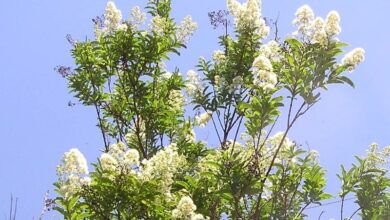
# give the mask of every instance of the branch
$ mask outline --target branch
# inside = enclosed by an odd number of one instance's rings
[[[349,218],[349,219],[353,219],[352,218],[356,213],[362,209],[361,207],[357,209]]]

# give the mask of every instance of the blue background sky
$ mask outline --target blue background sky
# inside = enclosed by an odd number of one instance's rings
[[[65,38],[66,34],[70,34],[76,39],[84,40],[86,36],[93,38],[91,18],[102,14],[107,1],[99,0],[71,0],[63,1],[41,0],[2,0],[0,10],[0,153],[0,219],[5,219],[9,210],[9,201],[11,193],[19,199],[17,219],[37,219],[43,206],[43,198],[46,191],[53,188],[51,184],[55,179],[55,169],[63,153],[73,147],[78,147],[86,156],[89,161],[94,161],[102,146],[93,110],[79,105],[68,107],[66,102],[73,100],[67,89],[66,81],[52,70],[57,65],[72,65],[73,61],[69,53],[70,47]],[[366,60],[351,76],[356,84],[356,90],[346,86],[333,86],[322,96],[322,100],[297,123],[290,136],[304,146],[308,146],[319,151],[321,164],[328,170],[329,193],[337,193],[339,184],[335,175],[339,170],[339,164],[350,164],[353,160],[353,155],[362,154],[371,142],[376,141],[382,146],[390,143],[390,75],[388,71],[390,45],[389,41],[390,1],[384,0],[359,1],[349,0],[305,0],[263,0],[263,15],[275,19],[279,14],[279,26],[281,37],[294,31],[291,21],[297,8],[303,4],[309,4],[317,14],[323,17],[331,10],[338,10],[341,16],[342,31],[340,39],[353,45],[349,48],[362,47],[366,50]],[[174,16],[180,20],[187,14],[191,14],[194,20],[198,22],[199,28],[181,57],[173,58],[173,64],[177,66],[184,72],[194,67],[199,56],[209,57],[212,51],[217,49],[217,37],[222,30],[214,31],[208,22],[207,12],[226,8],[224,0],[173,0]],[[133,0],[119,0],[115,2],[126,18],[133,5],[143,5],[147,1]],[[322,219],[337,218],[339,205],[327,206]],[[315,219],[324,208],[312,209]],[[44,219],[55,219],[54,213],[48,213]]]

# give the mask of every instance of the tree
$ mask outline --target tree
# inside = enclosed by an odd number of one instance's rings
[[[358,48],[350,52],[339,62],[339,58],[346,44],[336,38],[340,31],[338,12],[330,11],[326,19],[315,17],[311,8],[305,5],[297,10],[294,22],[298,30],[282,41],[276,33],[268,42],[270,30],[261,14],[259,0],[249,0],[244,4],[231,0],[227,1],[228,11],[210,14],[214,25],[222,24],[226,29],[225,34],[219,37],[221,49],[214,52],[211,60],[199,59],[197,71],[189,70],[185,80],[178,69],[169,73],[164,64],[174,53],[179,55],[197,26],[188,15],[179,25],[170,16],[171,0],[149,0],[145,10],[152,18],[147,28],[143,30],[146,14],[138,7],[133,7],[129,20],[124,20],[113,2],[108,3],[104,16],[94,19],[96,39],[73,43],[72,53],[76,65],[74,69],[62,67],[58,69],[68,82],[70,90],[83,105],[95,108],[104,146],[103,153],[97,162],[93,164],[94,170],[89,172],[87,163],[80,150],[72,149],[66,153],[57,169],[59,178],[55,184],[58,195],[55,208],[67,219],[217,219],[225,217],[233,219],[303,219],[305,209],[312,204],[318,204],[332,196],[324,192],[326,171],[319,165],[316,151],[307,152],[287,137],[296,122],[320,100],[322,92],[331,84],[354,84],[343,72],[352,72],[364,58],[364,49]],[[343,202],[347,193],[355,192],[363,218],[370,219],[385,217],[389,201],[389,179],[384,175],[387,169],[366,169],[365,160],[359,159],[359,164],[347,172],[344,168],[340,178],[344,182],[340,196]],[[196,140],[193,126],[205,127],[208,123],[218,140],[215,146]],[[227,17],[229,13],[234,19],[234,32],[229,34]],[[285,130],[276,134],[273,130],[276,123],[285,123]],[[187,105],[192,106],[196,114],[184,110]],[[279,116],[284,112],[287,117],[285,122],[280,121]],[[384,148],[383,159],[389,156],[389,149]],[[369,188],[379,182],[378,188]]]

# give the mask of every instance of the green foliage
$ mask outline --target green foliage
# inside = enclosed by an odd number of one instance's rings
[[[360,211],[361,219],[385,219],[389,217],[390,199],[390,194],[389,190],[390,184],[390,179],[387,175],[388,171],[383,165],[369,156],[365,158],[356,157],[357,163],[352,165],[352,166],[348,171],[341,165],[341,174],[338,176],[342,183],[342,190],[339,195],[343,202],[348,194],[354,194],[356,198],[355,203],[357,203],[359,207],[357,211]],[[373,151],[375,157],[380,157],[380,153]],[[341,208],[341,214],[343,217],[343,205]]]
[[[329,36],[326,45],[318,43],[305,37],[288,38],[281,42],[274,41],[264,44],[266,27],[243,16],[237,16],[237,12],[230,8],[235,19],[235,29],[231,34],[225,24],[225,34],[219,37],[222,49],[214,52],[212,60],[199,59],[197,67],[202,79],[194,72],[189,73],[188,80],[184,80],[178,69],[171,73],[164,67],[163,62],[170,59],[172,55],[180,55],[179,50],[186,47],[180,32],[191,33],[191,25],[178,26],[170,16],[171,0],[149,0],[146,9],[153,18],[149,30],[138,30],[131,21],[120,21],[114,31],[100,28],[95,39],[76,43],[72,51],[76,66],[72,74],[66,76],[70,90],[82,105],[94,107],[105,146],[104,153],[89,174],[90,182],[86,181],[85,174],[74,168],[79,156],[63,159],[62,175],[56,184],[58,196],[56,210],[67,219],[220,219],[224,217],[231,219],[303,219],[307,208],[332,197],[324,191],[326,183],[325,170],[320,166],[315,151],[306,151],[288,139],[288,134],[298,119],[320,100],[320,94],[331,84],[354,84],[343,72],[355,67],[357,63],[337,63],[345,45]],[[367,219],[380,219],[389,207],[388,181],[383,170],[366,168],[364,160],[359,159],[359,164],[348,171],[342,168],[343,187],[340,196],[343,201],[348,193],[355,193],[363,217]],[[197,140],[193,128],[205,126],[211,120],[216,143],[207,143]],[[182,92],[185,88],[196,116],[185,118],[185,100]],[[274,127],[285,113],[284,131],[272,135]],[[260,13],[252,15],[262,21]],[[248,24],[244,24],[236,19],[244,19]],[[259,6],[252,1],[252,7]]]

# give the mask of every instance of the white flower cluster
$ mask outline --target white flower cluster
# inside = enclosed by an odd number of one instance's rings
[[[253,75],[253,84],[258,87],[263,89],[266,93],[273,89],[277,83],[277,76],[273,71],[272,63],[271,63],[270,59],[265,56],[261,54],[260,56],[259,56],[254,60],[252,69]]]
[[[226,82],[224,78],[219,75],[215,75],[214,78],[214,87],[216,91],[221,91],[225,86]]]
[[[293,34],[297,35],[301,34],[303,38],[308,40],[313,43],[318,43],[323,46],[325,46],[341,32],[341,28],[339,24],[340,22],[340,17],[337,11],[333,11],[329,12],[325,21],[320,17],[315,18],[313,10],[308,5],[304,5],[298,9],[295,15],[297,17],[293,20],[293,24],[298,27],[298,31]]]
[[[363,62],[365,58],[365,50],[361,48],[357,48],[346,54],[342,60],[342,65],[347,66],[349,67],[347,68],[349,72],[353,72],[359,63]]]
[[[184,110],[185,100],[184,95],[183,95],[181,90],[171,90],[170,93],[169,97],[168,102],[167,102],[171,109],[175,111],[176,112],[181,112]]]
[[[336,11],[332,11],[328,13],[326,20],[326,24],[325,29],[328,35],[330,36],[334,36],[340,34],[341,30],[340,24],[340,17],[338,12]]]
[[[272,40],[265,44],[264,44],[261,46],[259,51],[260,53],[261,54],[269,59],[269,60],[276,61],[280,60],[280,47],[278,43],[274,40]]]
[[[202,92],[203,88],[202,83],[201,85],[200,80],[198,75],[195,71],[191,70],[187,72],[186,93],[187,91],[188,96],[195,98]]]
[[[286,134],[283,132],[279,132],[274,135],[275,136],[270,137],[268,141],[269,145],[268,153],[269,153],[273,156],[277,149],[280,145],[281,143],[281,147],[278,156],[275,161],[276,163],[280,163],[283,161],[287,161],[290,163],[296,163],[297,161],[297,157],[289,158],[289,153],[296,145],[287,137],[283,140],[283,144],[282,142],[283,136]]]
[[[174,176],[180,169],[180,168],[184,166],[186,162],[185,158],[177,152],[177,148],[175,143],[172,144],[157,152],[153,157],[148,160],[144,159],[142,162],[142,166],[140,166],[140,171],[138,177],[143,181],[149,181],[152,179],[158,179],[161,181],[160,188],[163,193],[169,194],[171,185],[172,185]]]
[[[108,153],[103,153],[99,159],[101,166],[104,171],[115,172],[124,172],[126,173],[131,172],[135,172],[131,169],[135,166],[139,166],[139,160],[140,156],[138,151],[134,149],[131,149],[127,150],[127,146],[123,143],[119,142],[116,144],[111,145]]]
[[[248,30],[252,30],[262,38],[264,38],[268,36],[270,29],[266,24],[264,19],[261,16],[261,0],[249,0],[245,3],[241,4],[236,0],[227,0],[227,4],[229,11],[235,19],[235,24],[236,28],[239,32]]]
[[[311,25],[311,23],[314,18],[314,13],[310,6],[306,5],[303,5],[296,11],[295,16],[296,17],[293,21],[293,24],[297,26],[298,28],[298,32],[302,33],[304,35],[308,35],[309,30]]]
[[[196,134],[194,130],[194,129],[191,128],[186,134],[185,137],[186,141],[190,142],[191,143],[195,143],[196,141]]]
[[[149,23],[149,28],[152,32],[156,33],[156,35],[161,37],[162,36],[166,33],[168,27],[168,23],[169,24],[167,19],[158,15],[157,15],[153,17],[150,24]]]
[[[129,20],[128,20],[133,30],[138,30],[139,26],[140,26],[145,22],[146,18],[146,13],[142,12],[139,6],[136,6],[132,8],[130,15]]]
[[[196,125],[201,126],[199,127],[204,128],[211,119],[212,117],[212,112],[206,112],[200,115],[195,116],[195,121]]]
[[[61,186],[60,190],[66,199],[79,191],[83,185],[90,184],[91,180],[87,175],[89,174],[87,162],[83,154],[78,150],[78,149],[74,148],[69,151],[65,153],[62,159],[62,163],[57,167],[57,173]]]
[[[390,151],[390,146],[385,147],[381,152],[378,148],[378,144],[376,143],[372,143],[367,151],[366,150],[367,154],[366,160],[367,158],[367,163],[368,169],[375,168],[381,168],[379,167],[389,163]]]
[[[184,44],[185,43],[187,43],[189,39],[197,29],[198,27],[197,23],[193,21],[191,16],[186,16],[179,26],[178,27],[177,34],[176,36],[178,41]]]
[[[215,64],[221,64],[225,63],[227,58],[226,57],[225,52],[221,50],[217,50],[213,52],[212,59]]]
[[[122,24],[122,14],[121,12],[112,1],[109,1],[107,4],[104,15],[104,24],[105,28],[103,31],[108,34],[111,34],[118,30],[127,28],[125,24]]]
[[[172,211],[172,215],[173,219],[186,220],[204,220],[209,218],[205,218],[203,215],[195,213],[197,207],[196,206],[191,198],[187,196],[185,196],[181,198],[176,208]]]

